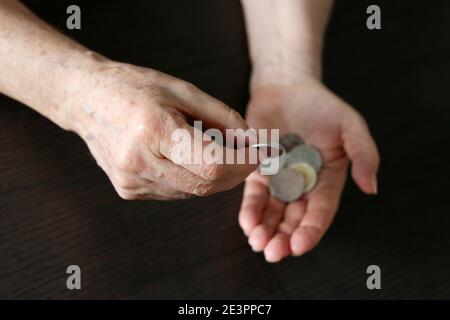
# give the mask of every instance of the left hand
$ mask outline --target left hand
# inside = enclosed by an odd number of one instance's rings
[[[267,179],[255,172],[247,178],[239,218],[239,222],[244,232],[248,236],[250,245],[255,252],[263,251],[268,262],[276,262],[289,255],[299,256],[309,251],[316,246],[330,225],[337,210],[346,177],[349,159],[352,163],[352,177],[363,192],[370,194],[377,194],[377,174],[379,163],[379,156],[376,145],[362,116],[350,106],[327,89],[321,82],[311,79],[295,85],[257,87],[252,89],[252,97],[247,109],[246,119],[251,128],[280,128],[280,135],[287,133],[296,133],[320,150],[324,159],[324,164],[316,188],[302,199],[286,205],[270,196],[267,185]]]

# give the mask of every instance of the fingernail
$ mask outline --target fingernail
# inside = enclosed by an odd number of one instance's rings
[[[379,194],[378,193],[378,188],[377,177],[375,174],[372,179],[373,189],[375,195]]]
[[[264,252],[265,260],[269,263],[276,263],[280,261],[281,259],[281,258],[274,256],[270,254],[267,254],[265,250]]]
[[[319,229],[315,227],[309,226],[304,226],[299,228],[296,232],[295,238],[294,240],[294,235],[291,241],[291,248],[293,256],[300,256],[308,252],[314,248],[319,242],[321,237],[321,233]]]
[[[249,237],[248,242],[249,246],[251,247],[252,251],[257,252],[259,251],[255,249],[255,244],[252,238]]]

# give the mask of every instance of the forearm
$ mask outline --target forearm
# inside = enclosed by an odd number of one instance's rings
[[[294,83],[310,77],[321,79],[321,59],[324,34],[334,0],[242,0],[246,20],[251,56],[253,67],[252,86],[260,86],[276,84],[278,85]]]
[[[14,0],[1,0],[0,5],[0,92],[9,96],[29,106],[50,119],[65,129],[71,129],[67,119],[67,112],[71,107],[68,97],[79,94],[82,81],[82,74],[88,74],[103,58],[92,53],[87,49],[59,33],[37,17],[18,1]]]

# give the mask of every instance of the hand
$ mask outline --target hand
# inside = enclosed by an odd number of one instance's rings
[[[78,80],[79,94],[70,102],[69,129],[78,133],[85,141],[98,164],[106,173],[122,199],[180,199],[195,195],[204,196],[231,188],[242,182],[249,173],[256,169],[256,165],[190,164],[180,164],[174,162],[172,151],[174,147],[171,136],[176,129],[186,129],[193,135],[194,128],[188,124],[187,119],[203,120],[204,125],[219,129],[234,128],[247,128],[245,121],[232,109],[186,82],[150,69],[108,61],[102,63],[86,76]],[[182,144],[182,150],[190,154],[194,152],[192,143]]]
[[[298,85],[278,87],[273,86],[254,88],[248,109],[246,119],[252,128],[279,128],[281,133],[296,133],[305,139],[306,143],[312,144],[320,150],[324,158],[324,167],[320,174],[316,188],[303,199],[286,205],[275,199],[269,195],[266,178],[255,172],[247,178],[239,218],[240,225],[249,239],[249,243],[255,252],[263,251],[268,262],[276,262],[289,255],[300,256],[316,246],[330,225],[337,210],[342,190],[345,182],[349,159],[352,163],[352,177],[363,192],[370,194],[377,194],[377,181],[376,177],[379,164],[379,154],[365,122],[361,115],[316,80],[307,80]]]

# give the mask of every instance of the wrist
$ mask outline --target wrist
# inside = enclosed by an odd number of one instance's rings
[[[294,80],[296,81],[280,83],[259,83],[253,86],[252,86],[250,94],[252,100],[266,101],[264,104],[273,106],[277,108],[290,104],[288,102],[294,93],[302,93],[324,87],[322,81],[316,77],[303,75],[301,78],[299,77]]]
[[[276,46],[277,50],[261,52],[261,54],[254,53],[252,57],[252,63],[253,69],[251,77],[251,90],[256,87],[277,86],[294,86],[300,83],[315,81],[321,81],[322,77],[322,39],[311,38],[301,41],[302,45],[288,47],[284,48],[279,44]]]
[[[59,108],[55,108],[56,112],[51,115],[52,120],[65,130],[73,131],[79,134],[84,126],[84,118],[83,116],[90,90],[95,87],[95,76],[110,60],[102,56],[91,51],[87,51],[77,52],[65,63],[58,66],[56,74],[58,79],[56,93],[54,99]]]
[[[289,70],[284,70],[280,69],[276,70],[259,70],[255,69],[252,73],[250,87],[250,92],[253,93],[257,91],[268,89],[301,87],[305,85],[312,84],[322,83],[321,73],[318,69],[306,70],[300,67],[295,69],[297,71]]]

